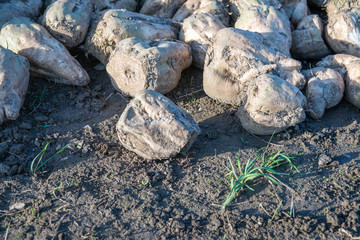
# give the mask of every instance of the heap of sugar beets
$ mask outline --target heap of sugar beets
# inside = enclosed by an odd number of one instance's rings
[[[0,3],[0,122],[17,119],[28,87],[30,75],[39,76],[56,83],[83,86],[89,83],[90,78],[84,69],[68,50],[79,47],[85,54],[91,54],[105,66],[115,88],[133,98],[122,114],[116,126],[119,139],[123,146],[147,159],[162,159],[172,157],[189,149],[200,132],[199,127],[189,114],[162,95],[172,91],[178,84],[182,71],[192,65],[203,70],[203,85],[205,93],[218,101],[239,106],[237,114],[243,128],[253,134],[270,135],[300,123],[308,116],[317,119],[322,117],[325,110],[338,104],[344,96],[353,105],[360,108],[360,1],[353,0],[157,0],[7,0]],[[303,70],[301,61],[313,63],[311,68]],[[322,15],[312,14],[309,9]]]

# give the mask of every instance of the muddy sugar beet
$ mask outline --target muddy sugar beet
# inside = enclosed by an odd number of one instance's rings
[[[360,7],[360,1],[356,0],[347,0],[343,1],[337,0],[323,0],[322,7],[325,7],[327,12],[328,16],[335,16],[339,13],[343,12],[347,12],[357,8]],[[310,0],[313,1],[317,1],[319,2],[321,0]]]
[[[50,35],[44,27],[34,22],[30,19],[25,17],[17,17],[6,23],[2,28],[0,34],[0,46],[7,48],[17,54],[24,56],[29,60],[31,68],[31,72],[58,83],[73,85],[78,85],[82,86],[87,84],[90,80],[87,73],[76,59],[69,54],[68,50],[63,45]]]
[[[266,0],[231,0],[229,8],[230,6],[231,17],[234,22],[236,22],[240,16],[250,8],[253,7],[264,5],[272,6],[278,9],[281,7],[280,3],[276,1]]]
[[[311,117],[317,119],[322,117],[326,109],[333,107],[339,103],[343,97],[344,89],[344,81],[340,73],[333,69],[317,67],[309,70],[303,71],[304,75],[308,81],[306,91],[306,95],[308,102],[308,112]]]
[[[63,44],[67,47],[71,48],[80,44],[85,38],[90,24],[92,9],[92,5],[90,0],[81,1],[77,0],[58,0],[50,5],[46,10],[42,19],[42,24],[49,32],[53,36]]]
[[[292,32],[292,40],[291,55],[297,59],[308,59],[319,60],[324,57],[330,54],[330,51],[326,45],[323,39],[323,31],[324,27],[321,18],[317,15],[309,15],[302,20],[298,25],[297,29]]]
[[[177,35],[181,27],[171,19],[158,18],[128,11],[122,10],[114,9],[102,12],[92,23],[86,40],[86,50],[104,64],[107,64],[111,53],[119,42],[124,39],[132,37],[137,37],[152,40],[159,40],[168,38],[177,39]]]
[[[360,108],[360,58],[353,56],[345,54],[337,54],[335,55],[331,55],[326,57],[321,61],[317,63],[318,67],[330,68],[334,69],[340,73],[345,82],[345,97],[350,103],[359,108]]]
[[[198,13],[200,14],[193,15],[185,19],[181,30],[179,35],[179,39],[184,42],[188,44],[191,48],[193,59],[193,65],[199,69],[203,69],[206,55],[207,48],[212,45],[213,39],[217,32],[226,27],[216,17],[211,14],[205,13]]]
[[[329,21],[326,27],[325,37],[329,45],[335,53],[341,53],[350,54],[355,56],[360,57],[360,7],[352,9],[350,12],[340,12],[329,16]]]
[[[165,0],[167,1],[161,0],[146,0],[140,11],[141,14],[150,15],[156,17],[168,18],[172,18],[175,13],[179,7],[180,7],[187,1],[185,0]]]
[[[281,78],[270,74],[263,74],[253,80],[249,85],[246,102],[244,106],[241,106],[237,114],[244,129],[251,133],[261,135],[270,135],[284,130],[291,126],[298,124],[305,120],[306,116],[305,111],[306,99],[299,89]]]
[[[12,19],[14,17],[18,17],[22,16],[26,17],[33,18],[37,17],[40,13],[41,8],[43,4],[43,0],[29,0],[25,1],[21,0],[13,0],[9,1],[0,1],[0,27],[8,21]]]
[[[252,7],[243,12],[243,13],[238,19],[235,24],[235,28],[246,30],[259,33],[267,40],[271,43],[271,47],[275,50],[284,54],[290,57],[290,51],[292,39],[291,34],[291,25],[287,15],[283,12],[271,6],[267,5],[259,5],[261,6]]]
[[[189,17],[198,15],[199,14],[203,13],[211,15],[217,18],[223,25],[228,26],[229,24],[229,14],[227,9],[222,2],[221,2],[217,0],[187,0],[177,11],[173,17],[173,19],[180,22]]]
[[[187,152],[195,141],[197,137],[200,133],[200,129],[197,124],[187,112],[176,105],[170,100],[161,94],[152,90],[143,90],[138,92],[132,101],[131,101],[123,112],[116,126],[121,144],[129,150],[134,152],[146,159],[152,160],[159,159],[165,159],[173,157],[182,152]]]
[[[300,23],[303,18],[308,15],[309,11],[307,4],[307,0],[279,0],[279,1],[283,6],[282,5],[282,10],[287,14],[292,23],[296,26]]]
[[[242,105],[246,102],[248,86],[251,81],[259,75],[267,73],[277,74],[277,75],[300,89],[306,84],[305,79],[300,72],[301,67],[301,63],[291,58],[272,49],[267,40],[260,34],[233,28],[226,28],[219,31],[214,38],[212,47],[208,49],[205,61],[203,83],[205,93],[211,97],[225,103],[237,105]]]
[[[126,10],[135,12],[138,4],[138,1],[136,0],[110,0],[112,1],[106,0],[91,0],[93,7],[95,10],[96,11],[101,11],[105,9],[126,9]]]
[[[30,66],[28,60],[24,57],[15,54],[11,51],[0,47],[0,125],[6,120],[15,120],[18,116],[23,103],[28,86],[30,73],[29,70]]]
[[[115,88],[129,95],[134,96],[139,90],[150,89],[157,91],[163,94],[167,93],[176,87],[181,77],[181,72],[191,65],[192,60],[190,47],[186,44],[178,40],[156,41],[149,40],[138,38],[129,38],[119,42],[116,48],[111,54],[109,62],[106,67],[108,73]]]

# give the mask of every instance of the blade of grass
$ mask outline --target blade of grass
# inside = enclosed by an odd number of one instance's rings
[[[35,173],[44,155],[46,150],[50,143],[51,142],[48,142],[39,154],[36,155],[34,159],[33,159],[31,164],[30,169],[33,175]],[[36,160],[40,155],[40,159],[39,159],[35,168],[35,170],[33,167]]]
[[[256,191],[248,185],[245,185],[245,188],[246,186],[249,190],[254,191]]]
[[[47,87],[47,83],[46,82],[44,88],[40,94],[39,99],[43,99],[42,98],[44,95]],[[32,104],[32,106],[34,106],[37,100],[37,96]]]
[[[70,143],[66,145],[53,155],[42,163],[37,169],[37,170],[39,169],[50,160],[59,154],[63,151],[69,146],[72,144],[73,144],[75,143]]]
[[[62,152],[71,145],[73,144],[81,147],[81,145],[74,143],[69,143],[62,148],[53,155],[44,161],[42,162],[43,157],[50,143],[51,142],[48,142],[39,154],[38,153],[32,161],[30,168],[32,174],[35,174],[37,170],[38,170],[42,167],[49,161]],[[35,169],[33,166],[39,156],[40,156],[39,161],[38,159]]]
[[[293,210],[294,212],[293,204],[294,206],[293,195],[292,197],[290,207],[290,217],[293,217]]]
[[[239,151],[238,160],[237,158],[237,163],[240,175],[241,173],[242,175],[243,169],[241,165],[240,157],[240,153]]]
[[[272,221],[274,219],[282,204],[282,200],[281,200],[278,205],[271,219]]]
[[[256,170],[261,172],[264,173],[264,172],[267,173],[265,172],[271,173],[275,175],[288,175],[288,173],[282,173],[278,172],[275,170],[271,168],[267,167],[257,167]]]
[[[268,151],[266,150],[269,149],[271,142],[275,134],[275,131],[274,131],[270,138],[264,151],[264,152]]]
[[[269,175],[266,175],[266,179],[267,178],[272,182],[280,186],[280,183],[275,179]]]
[[[231,170],[232,174],[236,177],[234,178],[238,178],[236,174],[236,172],[231,159],[230,158],[229,156],[228,159],[229,160],[232,171]]]
[[[283,154],[281,154],[282,157],[286,160],[287,160],[292,170],[293,167],[299,174],[300,172],[297,167],[293,164],[292,159],[293,161],[294,156],[290,156],[290,157]]]

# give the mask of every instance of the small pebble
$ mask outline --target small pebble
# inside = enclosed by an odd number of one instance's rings
[[[18,165],[13,165],[8,173],[8,176],[13,176],[17,173],[18,169]]]
[[[95,70],[100,71],[104,71],[106,68],[104,64],[100,63],[94,66],[94,68]]]
[[[23,136],[23,140],[21,140],[25,143],[29,143],[31,140],[31,135],[27,134],[24,134]]]
[[[3,142],[1,143],[0,144],[0,155],[4,154],[8,149],[9,147],[10,146],[6,143],[8,142]]]
[[[2,163],[0,163],[0,174],[8,174],[11,168],[9,166]]]
[[[327,165],[332,162],[332,159],[328,156],[325,154],[321,154],[318,159],[318,165],[319,167],[323,167],[323,166]]]
[[[23,122],[25,123],[21,123],[19,126],[20,129],[25,130],[31,130],[32,128],[32,127],[31,123],[29,123]]]
[[[25,204],[23,203],[16,203],[10,206],[10,210],[20,210],[24,208],[25,206]]]
[[[23,153],[24,149],[25,149],[25,145],[23,144],[15,144],[11,146],[10,151],[12,153],[16,155],[18,155],[22,153]]]
[[[85,127],[84,125],[84,131],[92,136],[96,136],[93,131],[91,126],[90,125],[86,125]]]
[[[37,122],[44,122],[48,121],[49,118],[45,116],[41,115],[37,116],[33,119]]]
[[[26,165],[27,164],[24,163],[20,164],[19,168],[18,166],[17,174],[21,174],[24,170],[26,166]]]
[[[9,155],[11,156],[7,157],[3,163],[4,164],[9,166],[16,165],[20,163],[20,158],[18,157],[13,156],[15,155]]]
[[[83,140],[73,139],[69,142],[74,143],[70,145],[67,147],[71,150],[80,149],[84,147],[84,142]]]
[[[84,104],[79,102],[80,103],[76,103],[75,106],[75,108],[79,110],[83,108],[84,106]]]
[[[41,144],[39,143],[38,139],[35,139],[34,144],[36,147],[40,147]]]
[[[94,88],[95,91],[101,91],[102,90],[102,86],[100,85],[96,85]]]

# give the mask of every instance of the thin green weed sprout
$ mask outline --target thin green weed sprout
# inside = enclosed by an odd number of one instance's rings
[[[272,221],[274,219],[278,212],[282,204],[282,200],[281,200],[278,205],[271,219]]]
[[[46,88],[47,90],[47,83],[45,83],[45,85],[42,91],[43,92],[37,93],[35,93],[35,98],[31,106],[33,107],[33,109],[29,114],[28,112],[27,116],[30,115],[36,111],[40,106],[42,102],[43,97],[44,99]],[[35,105],[38,101],[38,103],[35,107]]]
[[[143,187],[147,186],[149,182],[149,180],[147,179],[145,180],[143,180],[140,185]]]
[[[240,156],[240,150],[237,159],[237,166],[235,167],[233,162],[230,158],[228,158],[231,168],[231,169],[228,168],[229,172],[227,176],[229,180],[228,182],[230,186],[231,190],[221,208],[224,211],[226,207],[230,204],[240,191],[246,187],[247,188],[253,191],[254,189],[249,186],[248,182],[256,179],[262,177],[266,178],[270,183],[286,187],[292,194],[290,210],[290,216],[294,215],[294,210],[293,205],[294,195],[295,191],[291,188],[279,180],[276,176],[283,175],[289,175],[286,173],[282,173],[273,169],[284,165],[288,165],[291,169],[295,169],[298,173],[299,171],[293,163],[296,155],[285,155],[280,151],[273,153],[268,153],[268,149],[270,144],[271,138],[267,146],[267,147],[244,163],[242,163]],[[281,206],[279,204],[278,208]]]
[[[65,186],[62,181],[61,181],[59,186],[57,187],[53,187],[54,191],[58,191],[65,190],[63,189],[67,186],[68,187],[69,187],[74,184],[80,181],[76,180],[74,181],[70,181],[72,182],[68,181],[66,182],[66,186]]]
[[[63,189],[64,188],[63,183],[64,182],[60,182],[60,185],[57,187],[53,187],[54,191],[59,191]]]
[[[47,142],[47,143],[40,153],[38,153],[32,161],[30,168],[31,173],[34,175],[36,172],[38,170],[45,165],[48,161],[52,159],[56,156],[58,155],[71,145],[73,144],[77,146],[81,147],[81,145],[74,143],[69,143],[62,148],[53,155],[47,159],[43,161],[42,162],[45,153],[50,143],[51,142]],[[34,166],[35,164],[35,168]]]
[[[42,98],[44,97],[46,89],[47,89],[47,83],[45,83],[45,85],[42,91],[41,92],[36,94],[38,96],[35,96],[35,98],[32,104],[32,106],[35,106],[35,104],[38,100],[39,104],[40,104]]]

